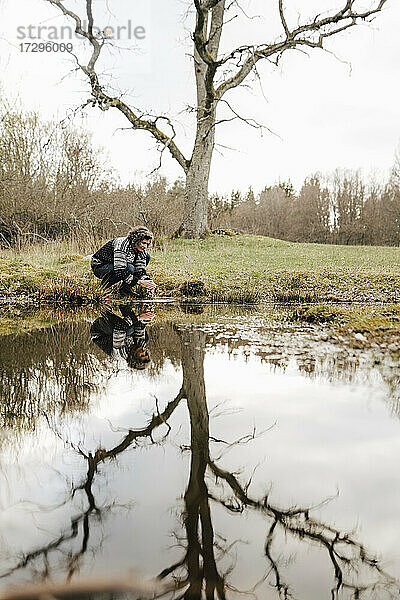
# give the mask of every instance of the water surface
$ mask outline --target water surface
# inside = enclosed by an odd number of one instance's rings
[[[139,322],[126,310],[109,315],[106,325],[98,317],[61,323],[34,332],[0,338],[1,385],[0,490],[0,586],[4,592],[18,584],[44,581],[73,582],[83,577],[122,578],[135,574],[142,580],[158,576],[167,597],[208,598],[234,598],[249,593],[256,599],[399,598],[400,554],[398,546],[400,490],[400,426],[398,404],[399,365],[394,358],[376,350],[360,350],[332,339],[322,328],[285,323],[278,313],[242,309],[208,308],[201,315],[163,309]],[[143,348],[151,360],[143,366],[139,359]],[[149,309],[136,310],[136,318]]]

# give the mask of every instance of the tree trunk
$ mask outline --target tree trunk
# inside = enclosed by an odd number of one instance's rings
[[[214,137],[213,133],[204,131],[204,127],[200,127],[200,131],[197,136],[190,166],[186,176],[185,197],[185,215],[182,224],[180,233],[182,237],[191,238],[200,238],[205,236],[208,230],[208,186],[212,154],[214,145]]]
[[[207,46],[208,52],[216,58],[218,50],[225,4],[224,0],[213,12],[211,23],[209,21],[208,11],[201,15],[197,14],[194,49],[194,72],[196,81],[197,103],[197,110],[196,117],[197,121],[195,142],[186,177],[185,200],[185,212],[182,224],[179,232],[182,237],[191,238],[200,238],[206,236],[208,229],[208,185],[212,155],[214,150],[217,101],[213,83],[215,68],[206,64],[200,55],[197,44]],[[210,23],[210,30],[208,40],[208,28]]]
[[[183,376],[183,387],[185,391],[190,418],[191,436],[191,465],[189,481],[185,496],[185,509],[184,520],[187,538],[187,548],[186,559],[189,587],[183,596],[187,600],[198,600],[202,598],[204,589],[206,598],[224,598],[224,580],[218,573],[214,551],[214,532],[209,502],[209,496],[205,478],[206,471],[209,459],[209,417],[204,376],[205,333],[197,330],[182,329],[179,333],[181,341],[181,349]]]

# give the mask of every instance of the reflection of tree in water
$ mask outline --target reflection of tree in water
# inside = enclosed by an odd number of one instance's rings
[[[100,466],[130,448],[153,443],[153,435],[158,428],[163,427],[167,438],[171,428],[168,421],[182,400],[186,399],[189,414],[191,437],[190,449],[191,455],[189,480],[184,497],[183,521],[185,534],[181,537],[182,557],[173,564],[166,567],[157,577],[163,584],[160,596],[192,600],[204,598],[208,600],[224,600],[229,593],[235,591],[228,578],[234,566],[223,571],[220,565],[223,558],[227,556],[230,548],[214,531],[211,504],[216,503],[227,511],[240,515],[247,512],[255,512],[263,518],[265,530],[265,542],[264,553],[267,565],[264,581],[274,586],[280,598],[293,598],[291,587],[285,579],[281,562],[275,554],[274,545],[280,533],[291,536],[301,543],[308,543],[323,550],[331,563],[334,582],[331,592],[332,599],[337,598],[340,590],[345,590],[350,598],[377,597],[383,592],[387,598],[398,597],[400,589],[398,583],[384,571],[376,557],[372,555],[352,536],[312,516],[312,507],[287,509],[272,505],[267,496],[260,498],[251,496],[249,482],[244,485],[234,473],[222,468],[210,452],[209,412],[207,407],[203,365],[206,337],[204,332],[187,327],[177,330],[181,345],[181,356],[183,371],[183,385],[176,398],[169,402],[162,412],[157,411],[146,427],[128,431],[116,446],[110,449],[99,448],[93,453],[74,448],[87,463],[87,474],[84,482],[73,490],[72,497],[81,492],[86,496],[86,509],[71,521],[68,530],[45,546],[23,556],[17,564],[4,573],[3,578],[31,565],[45,579],[51,576],[51,558],[56,550],[63,552],[63,568],[68,580],[79,571],[82,556],[87,552],[91,524],[94,518],[100,521],[111,506],[101,508],[97,506],[92,487]],[[68,543],[79,536],[81,540],[78,550],[74,553],[68,549]],[[218,482],[211,486],[206,475],[210,475]],[[252,592],[256,597],[256,584]]]
[[[165,424],[183,397],[182,390],[175,399],[169,403],[161,414],[154,415],[149,424],[143,429],[130,430],[118,445],[109,450],[98,448],[94,453],[86,452],[76,446],[72,448],[87,462],[87,469],[86,476],[82,484],[73,488],[71,493],[65,501],[65,504],[81,493],[86,499],[87,508],[72,519],[68,530],[44,546],[24,555],[20,561],[4,573],[0,577],[7,577],[20,570],[32,565],[37,578],[45,580],[50,576],[50,558],[56,551],[62,554],[62,563],[56,567],[66,572],[68,581],[80,570],[82,556],[87,552],[89,547],[90,525],[93,518],[100,522],[114,507],[121,508],[113,503],[101,507],[97,505],[92,487],[99,465],[110,459],[114,459],[125,450],[139,442],[142,438],[149,439],[157,428]],[[78,541],[78,547],[76,551],[65,550],[65,546],[72,540]],[[43,566],[39,567],[37,563],[42,560]]]
[[[397,596],[399,589],[397,582],[383,571],[377,560],[353,537],[311,516],[311,507],[284,509],[270,504],[267,497],[259,499],[251,497],[248,484],[242,484],[235,474],[221,468],[210,454],[209,416],[206,400],[203,365],[205,342],[205,334],[197,330],[183,329],[180,333],[182,345],[183,387],[189,410],[191,429],[191,470],[185,498],[185,523],[187,546],[183,559],[162,572],[159,577],[163,579],[174,573],[174,585],[176,589],[184,589],[180,597],[190,599],[201,598],[201,590],[205,590],[205,597],[224,599],[227,591],[231,589],[227,576],[218,572],[215,556],[216,545],[210,509],[210,500],[222,505],[231,512],[242,514],[246,511],[254,511],[261,514],[267,520],[265,554],[273,584],[283,599],[292,597],[290,587],[284,580],[278,562],[273,553],[273,541],[279,530],[300,540],[316,544],[328,554],[333,570],[335,583],[330,593],[334,599],[342,588],[349,590],[354,598],[360,598],[364,593],[377,591],[381,588]],[[211,493],[206,482],[207,469],[220,483],[221,493]],[[372,571],[375,576],[374,583],[364,584],[357,581],[360,570],[364,575],[366,570]],[[186,571],[180,578],[177,572],[181,569]]]

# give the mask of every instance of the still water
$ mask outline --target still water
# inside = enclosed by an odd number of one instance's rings
[[[21,584],[135,577],[145,581],[158,577],[165,598],[235,598],[320,600],[334,598],[399,598],[400,565],[400,457],[399,363],[385,351],[358,349],[332,338],[321,327],[290,324],[271,311],[207,307],[200,315],[174,308],[121,308],[105,314],[63,319],[52,327],[0,338],[1,394],[0,471],[0,590],[4,593]]]

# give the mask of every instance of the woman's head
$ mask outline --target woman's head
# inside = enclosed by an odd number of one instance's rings
[[[144,250],[151,245],[154,236],[152,232],[144,226],[139,226],[141,227],[137,227],[130,232],[128,236],[133,247],[137,248],[140,252]]]
[[[134,369],[140,370],[145,369],[150,362],[150,356],[148,350],[140,346],[133,346],[128,350],[127,362],[129,366]]]

